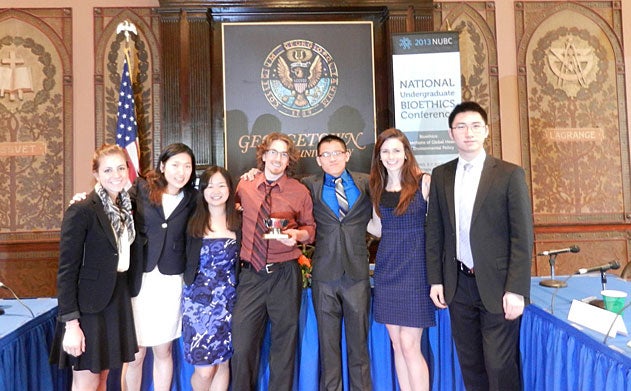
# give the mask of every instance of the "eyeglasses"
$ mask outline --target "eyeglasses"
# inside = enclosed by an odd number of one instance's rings
[[[451,129],[459,132],[463,132],[467,129],[473,133],[482,133],[486,128],[486,124],[480,123],[481,122],[477,122],[469,124],[461,123],[460,123]]]
[[[336,158],[339,156],[347,153],[347,151],[334,151],[330,152],[326,151],[328,152],[324,152],[318,156],[322,158],[328,158],[326,159],[332,158]]]
[[[265,152],[267,153],[269,157],[274,158],[278,157],[279,156],[283,159],[287,159],[290,157],[289,156],[288,152],[283,151],[283,152],[275,150],[276,149],[270,149]]]

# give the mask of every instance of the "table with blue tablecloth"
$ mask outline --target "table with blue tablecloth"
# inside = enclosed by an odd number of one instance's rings
[[[604,336],[588,329],[578,328],[566,320],[572,299],[582,299],[589,296],[599,296],[601,288],[600,275],[570,277],[567,288],[556,289],[542,287],[538,284],[541,278],[532,278],[531,304],[526,308],[522,319],[520,344],[525,391],[596,390],[631,391],[631,349],[626,345],[631,337],[619,335],[603,343]],[[48,364],[48,354],[53,335],[57,308],[55,299],[32,299],[26,301],[36,314],[35,320],[16,300],[0,300],[0,307],[8,313],[0,316],[0,391],[40,390],[70,390],[70,370],[60,371]],[[423,341],[423,350],[430,366],[432,390],[465,391],[451,336],[449,313],[444,309],[436,312],[437,326],[425,331]],[[310,289],[303,292],[295,382],[295,389],[299,391],[317,391],[319,365],[318,358],[317,328]],[[375,391],[393,391],[398,389],[389,338],[385,326],[373,321],[372,314],[368,345],[371,358],[371,368]],[[183,360],[181,338],[174,343],[174,368],[173,391],[190,390],[190,377],[194,368]],[[269,373],[266,357],[269,347],[267,337],[264,343],[260,374],[260,390],[265,390]],[[631,283],[609,275],[607,287],[631,293]],[[151,357],[148,353],[142,390],[151,390]],[[108,390],[120,390],[120,371],[112,371],[108,384]],[[631,333],[631,314],[623,313],[623,321]],[[555,295],[553,315],[551,302]]]
[[[7,299],[0,300],[0,307],[5,313],[0,316],[0,391],[13,391],[36,390],[41,391],[66,390],[70,388],[70,377],[68,371],[59,371],[56,366],[49,364],[48,357],[53,337],[57,310],[57,300],[52,298],[22,299],[24,304],[33,311],[34,319],[28,309],[15,300]]]
[[[625,391],[631,390],[631,348],[626,345],[631,336],[618,335],[604,343],[605,336],[592,330],[574,325],[566,321],[573,298],[579,300],[591,297],[599,299],[602,287],[600,273],[590,275],[562,276],[556,276],[560,280],[567,280],[568,287],[562,288],[547,288],[539,285],[540,278],[533,278],[531,284],[531,300],[533,304],[527,307],[522,318],[520,350],[521,349],[524,382],[524,390],[529,391],[592,390]],[[606,288],[621,290],[631,294],[631,283],[614,276],[608,276]],[[631,332],[631,313],[623,313],[622,317],[628,331]]]

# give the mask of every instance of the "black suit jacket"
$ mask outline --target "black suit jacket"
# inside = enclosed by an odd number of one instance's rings
[[[60,250],[59,265],[57,283],[59,314],[59,319],[64,322],[70,320],[79,318],[81,313],[97,313],[103,310],[110,301],[116,284],[118,260],[119,254],[115,234],[98,195],[93,191],[83,200],[72,204],[65,212],[61,228]]]
[[[530,292],[530,278],[533,243],[532,212],[524,170],[520,167],[487,155],[485,160],[473,209],[470,231],[470,240],[474,263],[476,281],[483,302],[487,310],[492,313],[503,313],[502,297],[507,290],[522,295],[528,300]],[[454,186],[458,158],[433,169],[432,176],[426,234],[426,248],[428,279],[430,284],[443,284],[445,299],[449,305],[454,296],[458,275],[456,259],[456,236]]]
[[[142,268],[139,273],[134,270],[133,274],[135,278],[132,284],[132,296],[137,296],[140,289],[142,272],[150,272],[157,266],[161,273],[169,276],[184,273],[186,262],[186,230],[188,219],[195,207],[195,189],[186,187],[183,190],[183,198],[169,217],[165,218],[162,206],[153,205],[149,199],[149,190],[147,182],[143,178],[138,178],[130,190],[135,213],[134,218],[136,226],[136,240],[132,248],[133,266]]]
[[[323,199],[322,192],[324,174],[312,175],[301,180],[309,190],[313,201],[313,213],[316,224],[316,247],[313,259],[312,279],[322,281],[332,281],[341,278],[344,273],[354,279],[368,279],[368,252],[366,244],[366,230],[368,222],[372,215],[372,206],[369,190],[369,178],[367,174],[350,172],[351,176],[360,193],[358,199],[341,222]]]

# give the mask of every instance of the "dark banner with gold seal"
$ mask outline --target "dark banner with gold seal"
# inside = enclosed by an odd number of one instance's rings
[[[326,134],[333,133],[345,140],[352,156],[348,166],[351,170],[368,172],[376,131],[374,88],[374,64],[373,23],[363,22],[328,22],[222,23],[223,35],[224,107],[226,151],[226,167],[235,177],[255,166],[255,150],[263,136],[271,132],[282,132],[290,135],[302,153],[298,175],[322,172],[315,161],[317,142]]]

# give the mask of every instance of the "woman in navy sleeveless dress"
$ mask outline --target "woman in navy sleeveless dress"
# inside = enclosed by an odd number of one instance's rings
[[[217,390],[228,390],[230,377],[229,361],[233,354],[231,325],[232,313],[236,299],[236,265],[240,248],[240,217],[235,207],[234,192],[230,174],[223,167],[211,166],[201,174],[196,209],[189,221],[187,232],[187,262],[184,274],[185,286],[183,290],[182,307],[183,315],[182,330],[185,360],[196,367],[191,379],[192,389]]]
[[[429,370],[420,349],[420,345],[423,329],[435,325],[435,307],[429,296],[425,258],[425,242],[424,225],[427,206],[426,199],[429,187],[429,175],[422,174],[416,162],[408,140],[402,132],[396,129],[388,129],[379,134],[374,150],[371,171],[370,188],[376,215],[369,227],[370,232],[381,237],[377,253],[374,277],[375,285],[373,307],[375,321],[386,324],[393,347],[397,376],[401,390],[429,390]]]
[[[425,243],[424,226],[427,203],[423,198],[420,187],[404,215],[398,216],[393,214],[400,197],[400,192],[384,192],[381,198],[380,206],[382,230],[381,239],[377,253],[374,277],[375,281],[374,314],[376,322],[418,328],[430,327],[435,325],[435,307],[429,296],[429,285],[427,281],[425,257]]]

